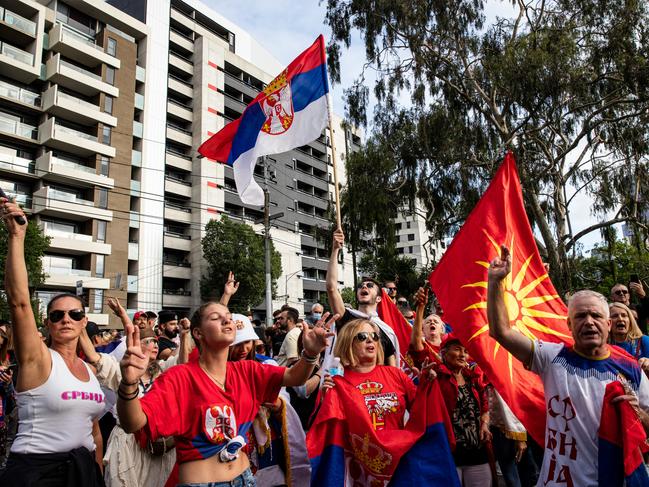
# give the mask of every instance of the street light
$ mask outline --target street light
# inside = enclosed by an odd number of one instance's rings
[[[288,290],[288,282],[290,278],[296,275],[297,275],[299,279],[301,277],[303,276],[299,274],[303,271],[300,268],[299,270],[285,276],[285,304],[288,304],[288,296],[289,298]]]

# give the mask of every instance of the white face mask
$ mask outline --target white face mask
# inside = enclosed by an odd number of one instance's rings
[[[311,314],[313,321],[317,321],[321,319],[322,315],[322,313],[315,313],[315,312]]]

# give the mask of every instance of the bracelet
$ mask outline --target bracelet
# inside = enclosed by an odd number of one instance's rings
[[[136,389],[132,392],[124,392],[121,387],[118,387],[117,394],[119,398],[125,401],[129,401],[133,400],[137,398],[139,394],[139,389]]]
[[[305,350],[302,350],[301,355],[301,356],[307,363],[308,364],[314,365],[318,363],[319,359],[319,355],[317,355],[313,357],[310,356],[305,353]]]
[[[122,379],[120,381],[120,387],[121,385],[128,386],[134,386],[139,384],[139,382],[137,381],[132,383],[126,382]]]

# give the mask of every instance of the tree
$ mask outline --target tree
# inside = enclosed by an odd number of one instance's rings
[[[394,194],[397,202],[413,201],[418,196],[428,210],[428,227],[440,237],[454,235],[497,168],[505,149],[513,149],[517,157],[528,215],[541,237],[541,251],[550,264],[553,279],[559,289],[571,288],[571,260],[582,236],[621,222],[631,222],[636,233],[648,229],[640,217],[647,208],[647,166],[649,106],[649,18],[646,1],[555,0],[503,2],[513,15],[500,18],[490,25],[485,24],[485,2],[478,0],[363,2],[356,0],[327,0],[326,21],[333,31],[328,49],[331,78],[340,81],[340,55],[357,30],[364,41],[367,65],[378,73],[373,89],[378,101],[366,162],[381,153],[381,163],[377,167],[389,184],[368,189],[368,199],[386,191]],[[369,91],[362,72],[355,85],[347,90],[347,120],[358,125],[366,123]],[[587,194],[593,201],[592,214],[604,220],[575,233],[570,211],[576,203],[574,193]],[[398,98],[410,94],[412,108],[399,108]],[[351,185],[364,175],[353,173],[347,174]]]
[[[224,215],[220,220],[211,220],[206,226],[206,233],[202,241],[202,245],[204,256],[208,263],[208,272],[201,278],[201,291],[204,298],[209,299],[215,299],[221,294],[229,272],[232,271],[240,284],[239,291],[231,298],[229,306],[232,311],[244,312],[263,302],[265,295],[265,262],[264,239],[262,235],[257,235],[249,225],[233,221]],[[281,256],[274,248],[271,240],[271,277],[274,296],[276,293],[276,282],[282,272]]]
[[[383,245],[377,247],[374,253],[368,252],[364,254],[359,263],[359,269],[362,275],[366,275],[374,277],[382,283],[388,281],[395,281],[397,285],[399,294],[406,297],[410,300],[419,286],[423,283],[416,269],[416,260],[397,253],[396,247],[388,245]]]
[[[25,259],[29,282],[30,291],[33,296],[34,289],[42,285],[46,277],[43,271],[42,260],[45,251],[49,246],[50,242],[50,238],[44,235],[40,227],[36,225],[33,221],[30,221],[27,228],[27,232],[25,238]],[[6,263],[6,259],[8,248],[8,234],[5,226],[0,224],[0,282],[4,283]],[[5,319],[9,319],[9,311],[5,294],[1,292],[0,297],[0,316]],[[32,306],[38,326],[41,324],[41,317],[38,300],[32,298]]]

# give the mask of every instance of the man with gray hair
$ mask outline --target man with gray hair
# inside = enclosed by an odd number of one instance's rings
[[[537,485],[546,487],[559,485],[590,486],[600,485],[598,467],[598,434],[605,393],[609,384],[620,380],[626,392],[612,401],[628,401],[636,411],[645,431],[649,431],[649,382],[635,360],[616,354],[612,357],[608,342],[610,327],[608,303],[603,295],[589,290],[579,291],[572,295],[568,303],[568,324],[574,340],[574,346],[531,339],[511,326],[504,298],[503,281],[511,271],[511,254],[503,245],[501,256],[492,261],[488,270],[487,310],[490,335],[528,368],[539,375],[544,385],[546,410],[546,426],[544,459]]]
[[[317,322],[317,321],[321,319],[324,309],[322,304],[316,302],[312,305],[310,314],[307,318],[308,323],[312,328]]]

